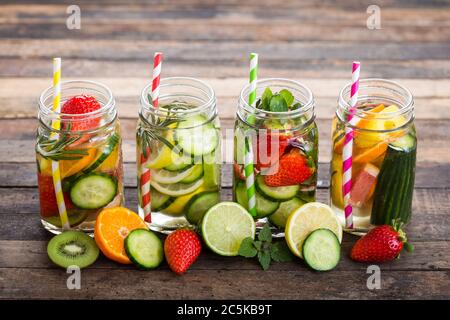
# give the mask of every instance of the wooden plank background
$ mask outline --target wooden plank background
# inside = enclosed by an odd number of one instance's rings
[[[391,0],[383,1],[328,0],[324,1],[231,0],[219,1],[208,0],[161,1],[76,0],[81,9],[81,30],[66,29],[66,8],[74,1],[2,1],[0,6],[0,298],[252,298],[256,299],[333,298],[384,298],[391,299],[414,298],[450,298],[450,153],[448,145],[450,128],[450,1]],[[115,264],[102,258],[91,268],[83,272],[82,290],[70,291],[65,288],[66,274],[49,263],[45,251],[46,241],[51,237],[39,226],[34,151],[38,95],[51,84],[51,57],[63,57],[63,79],[94,79],[108,85],[114,93],[123,127],[126,195],[128,208],[136,209],[134,136],[140,90],[148,83],[151,74],[151,58],[154,51],[164,51],[163,76],[193,76],[207,81],[216,91],[223,130],[232,128],[239,92],[247,80],[249,51],[260,53],[260,77],[286,77],[301,81],[312,89],[315,96],[320,139],[319,201],[328,202],[330,143],[330,125],[340,88],[348,81],[351,60],[362,60],[362,77],[379,77],[397,80],[412,91],[415,99],[416,123],[419,139],[416,189],[414,197],[413,220],[407,230],[416,247],[415,253],[402,255],[400,260],[382,266],[382,290],[369,291],[366,286],[366,266],[351,262],[347,256],[355,237],[344,237],[342,262],[336,270],[323,274],[311,272],[300,262],[273,265],[269,271],[263,272],[255,262],[240,258],[219,257],[205,250],[200,259],[184,277],[177,277],[164,265],[158,270],[146,273]],[[373,3],[381,7],[381,30],[370,30],[366,27],[367,7]],[[223,170],[223,199],[230,199],[231,176],[229,164]]]

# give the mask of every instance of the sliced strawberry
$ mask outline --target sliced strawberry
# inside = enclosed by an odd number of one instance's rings
[[[40,207],[41,217],[47,217],[57,215],[59,214],[57,202],[55,193],[54,189],[53,180],[52,176],[42,174],[38,172],[38,181],[39,191]],[[64,198],[67,211],[68,210],[74,207],[68,194],[64,192]]]
[[[293,148],[286,154],[282,156],[278,164],[275,165],[279,167],[273,170],[275,173],[270,175],[266,175],[264,178],[265,183],[269,186],[275,187],[293,185],[299,184],[303,182],[312,176],[314,170],[308,166],[308,162],[306,158],[299,149]]]
[[[369,163],[367,163],[362,171],[358,175],[354,184],[351,190],[350,200],[350,204],[355,207],[362,207],[367,200],[370,199],[374,191],[377,180],[378,175],[380,170],[375,166]]]
[[[284,153],[289,144],[289,140],[291,136],[286,134],[282,134],[267,130],[269,131],[265,132],[258,136],[257,140],[256,169],[259,170],[266,169],[274,165]]]
[[[235,176],[236,177],[241,180],[245,180],[244,166],[243,168],[243,166],[236,163],[233,163],[234,174]]]

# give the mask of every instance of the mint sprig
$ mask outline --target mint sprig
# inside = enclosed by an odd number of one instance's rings
[[[269,87],[267,87],[256,104],[256,108],[267,111],[276,112],[286,112],[291,110],[295,110],[301,108],[302,106],[300,102],[295,102],[295,99],[293,95],[290,91],[286,89],[282,89],[279,93],[273,93]]]
[[[260,264],[264,271],[268,269],[272,260],[278,262],[287,262],[293,260],[293,256],[285,242],[278,242],[272,243],[272,236],[270,228],[268,224],[265,224],[258,235],[258,239],[254,240],[250,237],[245,238],[242,242],[238,254],[241,256],[248,258],[252,258],[257,257]]]

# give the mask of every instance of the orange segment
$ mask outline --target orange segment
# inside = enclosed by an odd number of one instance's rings
[[[63,160],[59,161],[61,176],[62,179],[66,177],[68,177],[79,172],[85,168],[94,161],[97,151],[97,149],[93,148],[89,148],[91,149],[87,149],[88,155],[87,155],[80,159],[74,160]]]
[[[388,145],[386,142],[381,142],[377,144],[374,147],[365,149],[366,150],[362,152],[355,156],[354,155],[353,161],[357,163],[366,163],[371,162],[375,159],[376,159],[385,153],[387,149]]]
[[[135,212],[123,207],[115,207],[102,210],[98,216],[96,222],[94,234],[95,240],[98,246],[105,256],[114,261],[124,264],[130,264],[131,262],[127,256],[124,247],[124,240],[131,231],[137,229],[148,229],[146,223]]]
[[[103,172],[113,171],[116,167],[118,163],[119,153],[119,144],[116,144],[115,148],[113,150],[109,156],[103,161],[99,167],[99,170]]]

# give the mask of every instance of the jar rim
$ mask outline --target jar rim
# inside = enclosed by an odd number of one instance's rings
[[[179,85],[176,82],[190,81],[202,85],[206,90],[200,89],[210,98],[206,101],[199,105],[189,109],[171,110],[169,111],[173,114],[186,115],[198,113],[204,111],[210,107],[210,106],[215,104],[216,100],[215,93],[212,87],[204,81],[196,78],[190,77],[169,77],[160,79],[160,91],[161,93],[161,88],[166,87]],[[150,112],[156,115],[162,115],[166,114],[169,110],[162,108],[155,108],[152,103],[147,99],[147,95],[151,93],[151,89],[152,83],[150,83],[144,87],[141,93],[141,106],[146,109],[146,111]],[[165,97],[160,94],[159,98]],[[182,85],[188,85],[186,84],[179,84]]]
[[[79,114],[70,114],[54,111],[51,106],[46,105],[45,101],[49,96],[53,96],[53,86],[47,87],[41,94],[39,98],[39,111],[43,113],[47,116],[52,115],[59,117],[70,117],[73,119],[88,117],[94,117],[99,116],[108,111],[114,104],[114,100],[113,95],[111,89],[102,83],[90,80],[70,80],[66,81],[61,81],[61,89],[66,85],[77,84],[84,85],[89,84],[101,88],[104,92],[107,98],[107,102],[102,104],[100,109],[85,113]]]
[[[253,114],[259,113],[263,113],[269,116],[281,117],[285,117],[300,116],[308,112],[314,105],[314,97],[312,91],[308,87],[297,81],[289,79],[283,78],[264,78],[256,80],[256,87],[260,84],[268,83],[277,81],[291,84],[297,86],[306,91],[307,102],[303,104],[301,108],[284,112],[277,112],[262,110],[255,107],[257,106],[251,106],[248,102],[248,100],[244,97],[251,84],[249,83],[241,90],[239,99],[241,104],[246,112]]]
[[[376,119],[387,119],[398,116],[413,110],[414,101],[412,93],[404,86],[399,83],[395,81],[379,78],[365,78],[359,80],[359,86],[360,90],[365,86],[369,87],[368,83],[378,83],[390,85],[399,89],[404,92],[400,93],[405,97],[405,102],[400,105],[398,110],[384,113],[384,114],[368,111],[358,109],[353,113],[355,117],[362,118],[369,116],[374,117],[374,115]],[[345,99],[344,95],[348,94],[353,83],[349,82],[339,91],[338,106],[348,113],[351,107],[350,103],[350,99]],[[361,93],[357,100],[363,100]]]

